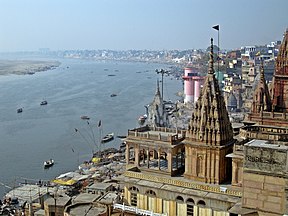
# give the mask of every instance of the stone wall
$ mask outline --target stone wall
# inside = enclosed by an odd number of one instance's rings
[[[243,185],[243,189],[242,206],[248,208],[256,209],[264,215],[266,214],[270,215],[274,214],[279,215],[287,214],[286,201],[287,194],[286,185],[288,185],[287,170],[287,157],[288,147],[284,145],[280,145],[270,144],[266,141],[260,140],[253,140],[245,145],[244,151],[245,155],[244,160]]]

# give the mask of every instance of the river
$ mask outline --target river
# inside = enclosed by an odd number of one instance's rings
[[[168,66],[157,64],[86,60],[76,59],[55,59],[62,63],[57,69],[37,73],[33,75],[12,75],[0,77],[0,174],[0,182],[10,187],[16,186],[25,179],[42,180],[50,180],[63,173],[76,170],[80,162],[91,159],[92,151],[96,149],[94,142],[99,144],[100,134],[98,124],[101,119],[102,135],[112,132],[116,135],[126,135],[128,130],[139,126],[137,120],[139,116],[145,113],[144,105],[151,103],[156,90],[157,79],[161,79],[160,75],[155,73],[155,69],[166,68]],[[183,90],[182,82],[169,76],[164,78],[164,99],[174,101],[180,99],[175,93]],[[121,141],[117,138],[106,144],[101,148],[119,147]],[[55,160],[54,166],[48,169],[43,169],[43,161],[51,158]],[[0,189],[1,198],[9,189],[2,184]],[[89,125],[86,120],[79,119],[81,115],[90,116]],[[41,100],[48,100],[48,105],[40,106]],[[17,113],[16,109],[23,107],[23,113]],[[110,94],[118,95],[112,98]]]

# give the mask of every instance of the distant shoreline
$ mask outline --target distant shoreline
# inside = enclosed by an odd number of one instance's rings
[[[18,75],[31,75],[40,72],[51,70],[57,68],[62,63],[58,61],[52,61],[46,60],[48,61],[36,60],[0,60],[0,76],[3,75],[13,75],[11,74]]]

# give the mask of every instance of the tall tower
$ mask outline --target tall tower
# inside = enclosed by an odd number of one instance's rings
[[[197,72],[193,71],[193,68],[189,66],[187,66],[184,70],[184,76],[182,77],[184,81],[184,93],[185,97],[184,99],[184,103],[189,103],[187,102],[194,103],[198,100],[200,93],[201,86],[203,83],[204,78],[199,76]]]
[[[288,110],[288,29],[286,29],[282,43],[279,49],[279,51],[275,64],[275,70],[272,82],[272,104],[274,111],[279,112],[287,112]]]
[[[264,76],[263,66],[261,66],[260,75],[260,79],[257,88],[255,89],[251,111],[247,116],[248,123],[252,122],[257,123],[261,125],[265,125],[283,127],[288,127],[288,69],[288,30],[285,30],[284,37],[282,43],[280,46],[278,55],[275,63],[275,67],[270,92],[269,92]]]
[[[224,100],[219,87],[218,82],[215,76],[213,65],[213,39],[211,39],[211,46],[209,66],[209,70],[207,75],[199,98],[195,105],[195,107],[188,130],[186,134],[185,145],[185,153],[186,157],[185,164],[185,178],[208,183],[218,184],[225,181],[231,173],[231,166],[225,157],[227,154],[232,152],[234,141],[232,127],[229,119]]]

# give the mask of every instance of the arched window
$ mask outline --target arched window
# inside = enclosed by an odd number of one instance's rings
[[[176,202],[183,203],[184,201],[183,197],[179,196],[176,197]]]
[[[188,198],[186,202],[187,204],[187,216],[193,216],[194,214],[194,207],[195,203],[193,199],[192,198]]]
[[[205,201],[201,200],[199,200],[197,204],[197,205],[202,206],[206,206],[206,205]]]
[[[146,191],[146,193],[147,195],[152,197],[156,197],[156,193],[152,190],[150,190]]]
[[[137,206],[137,194],[139,191],[139,189],[134,186],[129,188],[130,194],[130,202],[132,206]]]
[[[148,210],[152,210],[154,211],[156,210],[155,201],[156,197],[156,193],[152,190],[147,190],[145,194],[147,195],[147,208]]]

